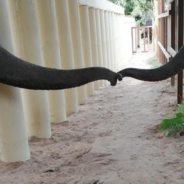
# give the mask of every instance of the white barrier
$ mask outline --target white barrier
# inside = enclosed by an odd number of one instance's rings
[[[123,57],[124,40],[123,31],[124,9],[105,0],[47,0],[43,1],[39,0],[2,0],[0,3],[1,7],[0,18],[1,27],[0,33],[0,44],[14,53],[19,57],[39,65],[43,65],[47,67],[69,69],[97,66],[106,67],[117,72],[117,63],[122,61]],[[51,122],[58,123],[66,121],[68,115],[78,111],[78,104],[84,104],[87,96],[92,95],[94,91],[102,87],[109,85],[109,82],[98,81],[81,87],[67,90],[46,92],[47,91],[40,91],[22,90],[23,107],[22,108],[21,94],[19,89],[0,85],[0,146],[1,160],[5,162],[25,161],[30,158],[28,143],[28,137],[34,136],[47,138],[51,136]],[[9,26],[3,22],[3,16],[10,20]],[[9,154],[5,149],[11,150],[12,154]],[[26,129],[25,118],[27,123],[28,135]],[[1,30],[6,30],[4,34]],[[9,38],[7,43],[7,34]],[[21,149],[17,149],[21,146]]]

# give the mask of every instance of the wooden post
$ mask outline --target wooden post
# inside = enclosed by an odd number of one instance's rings
[[[177,37],[178,35],[177,40],[179,42],[175,44],[178,44],[178,49],[177,47],[178,51],[183,45],[183,37],[184,39],[183,34],[184,34],[183,31],[184,26],[183,22],[184,18],[183,20],[184,12],[183,14],[184,6],[183,0],[174,0],[179,4],[176,4],[176,12],[178,12],[178,19],[177,17],[178,23],[178,32]],[[178,91],[177,100],[178,104],[181,104],[183,100],[183,69],[182,71],[178,73]]]
[[[175,2],[174,0],[171,4],[171,13],[170,11],[171,17],[171,46],[174,50],[175,48]],[[172,77],[171,78],[171,86],[175,86],[175,76],[174,76]]]

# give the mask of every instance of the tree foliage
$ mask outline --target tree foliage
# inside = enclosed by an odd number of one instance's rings
[[[148,19],[150,19],[153,15],[153,0],[108,0],[116,4],[123,6],[125,10],[125,14],[133,16],[138,23],[142,25],[144,25]]]

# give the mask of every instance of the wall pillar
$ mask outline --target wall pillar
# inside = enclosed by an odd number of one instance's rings
[[[71,35],[70,19],[69,14],[68,0],[55,0],[55,6],[56,10],[57,22],[59,38],[60,48],[62,64],[61,64],[63,69],[73,69],[75,68],[74,63],[74,58],[73,45]],[[65,90],[66,104],[66,109],[67,115],[71,114],[78,111],[78,105],[77,92],[76,88],[71,88],[73,89],[67,89]]]
[[[100,10],[100,23],[101,29],[102,35],[101,33],[102,39],[102,45],[103,59],[103,66],[106,67],[107,67],[107,52],[106,47],[107,47],[106,43],[106,39],[105,35],[106,37],[105,26],[104,11],[105,10]]]
[[[107,69],[107,48],[106,37],[105,22],[104,14],[105,14],[104,10],[100,10],[100,21],[101,31],[102,45],[103,61],[103,67],[106,67]],[[106,80],[104,83],[105,87],[106,86],[109,84]]]
[[[82,39],[83,49],[84,59],[85,67],[91,67],[93,66],[92,59],[91,46],[90,31],[89,20],[89,16],[88,7],[86,6],[80,6],[80,13],[81,27]],[[94,90],[94,84],[92,83],[90,83],[86,85],[86,91],[88,96],[92,95]]]
[[[2,84],[0,84],[0,159],[4,162],[14,162],[25,161],[30,159],[30,155],[27,135],[27,131],[26,127],[24,114],[22,102],[20,90],[18,88],[12,87]],[[1,27],[0,32],[0,45],[12,53],[14,52],[12,40],[11,29],[10,18],[8,12],[7,1],[0,1],[0,23]]]
[[[15,52],[17,56],[27,61],[43,66],[43,61],[38,30],[38,26],[35,8],[35,0],[18,0],[14,1],[9,1],[9,11],[11,19],[12,30],[14,46],[15,46]],[[45,91],[23,90],[22,91],[23,102],[24,108],[25,116],[28,127],[28,133],[29,137],[35,136],[42,138],[49,138],[51,135],[50,117],[49,110],[47,94]]]
[[[113,64],[112,62],[112,68],[114,72],[115,70],[115,63],[116,59],[115,48],[115,35],[113,23],[113,13],[110,13],[110,18],[111,32],[112,42],[111,46],[112,50],[112,55],[113,61],[112,59]]]
[[[96,8],[95,13],[96,24],[97,40],[97,47],[99,66],[103,67],[103,60],[102,45],[102,40],[101,36],[102,32],[101,34],[100,21],[100,13],[99,11],[101,10],[97,9]],[[100,86],[102,87],[104,86],[104,82],[102,79],[100,82]]]
[[[81,30],[80,23],[79,6],[79,5],[78,1],[70,0],[68,0],[69,9],[70,17],[71,35],[72,35],[73,47],[75,62],[75,68],[84,68],[84,62],[82,46]],[[86,95],[86,86],[84,85],[82,86],[77,88],[78,96],[78,102],[79,104],[83,104],[85,103]]]
[[[113,26],[114,30],[113,28],[114,32],[114,42],[115,46],[114,44],[115,52],[115,59],[114,66],[114,70],[117,71],[117,67],[118,55],[118,47],[117,49],[118,45],[117,41],[118,43],[117,29],[116,14],[113,13]]]
[[[112,13],[110,12],[108,12],[108,21],[109,29],[110,43],[109,42],[110,50],[110,54],[111,66],[111,70],[114,70],[114,55],[113,48],[114,50],[113,45],[113,30],[111,16]]]
[[[116,30],[116,34],[117,38],[116,36],[116,41],[117,47],[116,45],[117,53],[117,57],[116,66],[116,70],[114,71],[118,71],[118,64],[120,59],[120,55],[119,48],[120,50],[119,45],[119,41],[120,43],[119,36],[119,23],[118,14],[115,14],[115,20]]]
[[[107,57],[107,68],[112,69],[111,64],[112,61],[111,60],[110,44],[110,32],[109,28],[110,30],[109,26],[110,28],[108,17],[108,11],[105,11],[104,14],[105,16],[104,17],[105,21],[104,19],[105,23],[105,27],[106,35],[106,43],[107,49],[106,47]]]
[[[93,66],[97,66],[98,68],[99,64],[98,58],[97,43],[97,37],[96,24],[95,13],[95,9],[93,8],[89,8],[89,16],[90,30],[91,42],[92,56]],[[100,85],[99,81],[95,81],[94,84],[94,89],[97,90],[99,89]]]
[[[35,0],[37,13],[38,21],[39,32],[41,41],[43,57],[44,63],[46,67],[53,68],[61,69],[61,62],[59,44],[57,28],[56,21],[55,8],[52,0],[47,0],[41,1],[39,0]],[[51,122],[56,123],[63,122],[67,120],[65,106],[65,98],[64,91],[62,90],[58,90],[54,91],[49,91],[48,94],[50,113]]]

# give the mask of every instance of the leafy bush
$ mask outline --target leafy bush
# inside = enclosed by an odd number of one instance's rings
[[[165,135],[168,136],[173,136],[180,135],[181,132],[184,131],[184,105],[178,105],[177,113],[176,114],[174,118],[166,119],[164,119],[161,123],[159,127],[159,131],[165,131]]]

